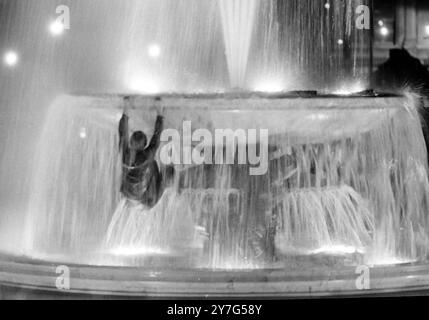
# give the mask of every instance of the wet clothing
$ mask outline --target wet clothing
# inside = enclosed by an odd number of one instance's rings
[[[163,128],[163,116],[157,116],[154,134],[148,146],[143,150],[131,150],[129,140],[128,119],[128,115],[123,115],[119,125],[120,145],[122,153],[122,162],[123,164],[121,193],[129,199],[141,202],[144,205],[151,208],[157,203],[161,195],[161,176],[155,156],[160,144],[160,138]]]

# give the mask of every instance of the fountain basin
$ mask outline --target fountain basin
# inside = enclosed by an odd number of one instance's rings
[[[172,95],[154,96],[77,95],[59,97],[52,107],[42,136],[32,184],[34,191],[30,201],[25,238],[25,258],[3,256],[0,260],[0,282],[6,286],[55,292],[56,266],[64,263],[71,269],[72,289],[66,293],[123,296],[182,296],[186,297],[217,296],[296,297],[379,294],[427,290],[428,281],[427,254],[427,209],[429,185],[427,179],[427,159],[422,132],[413,100],[402,96],[384,95],[370,97],[362,95],[340,96],[294,93],[275,95],[253,94]],[[267,175],[252,177],[235,165],[208,167],[193,165],[176,166],[177,175],[186,175],[178,197],[160,201],[160,205],[150,216],[154,219],[140,221],[140,211],[132,219],[111,228],[120,200],[117,126],[126,100],[131,106],[132,129],[152,132],[158,108],[164,107],[165,127],[183,132],[183,121],[191,121],[193,129],[203,128],[212,132],[217,129],[267,129],[269,133],[269,163]],[[375,265],[371,270],[371,290],[361,292],[356,285],[356,266]],[[204,244],[192,250],[180,242],[191,233],[195,224],[208,234]],[[107,246],[105,237],[107,233],[113,234]],[[394,267],[383,267],[384,261],[391,263]],[[53,147],[58,151],[54,158],[51,152]],[[417,261],[404,266],[403,261]],[[199,194],[210,195],[209,201]]]
[[[56,287],[57,279],[57,264],[1,255],[0,262],[0,292],[3,298],[49,298],[120,297],[147,298],[153,297],[164,298],[180,297],[185,298],[218,298],[222,297],[247,298],[311,298],[349,296],[395,296],[428,294],[429,290],[429,266],[425,264],[409,264],[393,266],[378,266],[370,269],[370,288],[358,290],[356,268],[331,269],[327,268],[305,269],[293,272],[280,269],[256,270],[245,270],[230,272],[214,272],[210,270],[179,270],[172,272],[168,270],[149,270],[138,268],[99,267],[84,265],[67,265],[70,269],[70,290],[61,290]]]

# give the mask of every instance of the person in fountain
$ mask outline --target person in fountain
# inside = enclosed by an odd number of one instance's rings
[[[147,137],[145,133],[141,131],[133,132],[130,137],[129,126],[129,100],[125,99],[125,109],[119,124],[120,150],[122,153],[122,179],[121,192],[123,196],[131,200],[137,201],[149,208],[153,208],[161,197],[162,193],[162,178],[155,156],[160,144],[160,138],[163,128],[164,118],[158,110],[154,133],[151,141],[147,145]]]

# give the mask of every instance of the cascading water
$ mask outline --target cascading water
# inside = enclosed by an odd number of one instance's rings
[[[427,218],[429,185],[426,173],[427,156],[423,149],[424,139],[411,98],[375,98],[367,106],[365,98],[351,100],[338,98],[328,106],[324,106],[325,99],[304,99],[297,108],[294,99],[264,99],[248,97],[242,99],[165,97],[161,103],[166,107],[167,128],[182,130],[182,121],[191,121],[197,128],[268,129],[270,133],[267,174],[251,177],[246,165],[223,165],[177,166],[173,187],[168,189],[156,207],[151,210],[120,199],[118,175],[121,169],[117,150],[118,138],[116,133],[122,98],[74,97],[64,96],[53,105],[51,115],[41,140],[29,214],[31,229],[27,233],[32,254],[68,254],[69,258],[98,264],[102,263],[145,265],[144,259],[112,258],[111,255],[124,256],[153,255],[157,253],[174,256],[187,265],[217,268],[263,267],[284,256],[310,254],[324,248],[344,248],[360,254],[361,260],[377,263],[377,258],[411,260],[424,259],[428,249]],[[156,114],[147,112],[156,100],[147,98],[134,100],[136,122],[132,126],[150,131]],[[89,252],[97,252],[97,259],[87,256]],[[51,156],[52,147],[57,151],[56,157]],[[55,135],[61,127],[63,135]],[[174,260],[174,266],[183,265]]]
[[[16,219],[22,225],[24,244],[15,250],[33,259],[95,265],[136,266],[143,268],[225,270],[271,268],[289,269],[305,267],[323,265],[326,256],[341,260],[341,266],[362,263],[375,264],[426,260],[429,246],[427,156],[414,98],[393,96],[346,96],[318,95],[302,97],[297,93],[272,95],[267,92],[303,89],[347,93],[364,89],[369,73],[369,31],[355,28],[356,7],[370,1],[314,0],[263,1],[259,0],[133,0],[118,4],[106,0],[64,1],[76,14],[67,44],[47,45],[45,38],[35,53],[46,69],[25,71],[21,79],[34,75],[50,84],[46,92],[32,81],[32,89],[19,99],[7,96],[7,107],[18,105],[14,120],[34,107],[42,113],[45,101],[54,100],[37,128],[42,132],[33,157],[23,157],[19,142],[33,139],[23,124],[15,127],[27,133],[19,138],[15,132],[8,141],[8,156],[26,164],[9,171],[6,159],[2,162],[2,181],[12,181],[18,176],[25,187],[15,202],[27,207],[25,218]],[[172,181],[155,207],[151,210],[120,195],[122,163],[118,145],[118,123],[124,108],[124,96],[112,93],[160,95],[127,97],[132,105],[131,128],[151,134],[155,120],[154,106],[165,108],[165,128],[177,130],[185,140],[184,121],[191,121],[193,130],[206,129],[215,137],[215,129],[250,130],[269,130],[267,152],[263,153],[262,142],[230,142],[235,162],[231,164],[177,164]],[[241,150],[253,150],[267,161],[265,174],[251,176],[252,163],[236,164]],[[41,14],[48,6],[28,2],[15,5],[12,9],[20,19],[25,19],[30,11]],[[216,149],[216,143],[205,141],[208,148]],[[83,90],[86,94],[63,94]],[[88,94],[103,91],[112,95]],[[48,64],[56,56],[57,65]],[[162,171],[166,169],[157,155]],[[30,25],[42,26],[41,20]],[[93,34],[86,34],[90,26]]]

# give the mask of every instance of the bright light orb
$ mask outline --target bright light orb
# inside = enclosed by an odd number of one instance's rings
[[[80,130],[79,135],[81,139],[85,139],[87,136],[87,131],[85,127],[82,127]]]
[[[381,28],[380,29],[380,34],[385,37],[389,35],[389,29],[387,27],[383,27]]]
[[[331,7],[329,2],[328,2],[326,3],[325,4],[325,9],[329,10],[330,8]]]
[[[152,58],[158,58],[161,54],[161,50],[160,46],[156,44],[153,44],[148,47],[148,55]]]
[[[6,52],[3,59],[5,64],[10,67],[17,65],[19,58],[17,53],[13,51],[8,51],[10,52]]]
[[[337,41],[338,45],[342,46],[344,44],[344,40],[342,39],[340,39]]]
[[[426,36],[429,36],[429,25],[427,25],[426,24],[425,29]]]
[[[64,33],[65,28],[64,24],[58,21],[55,21],[50,24],[49,29],[50,33],[54,36],[58,36]]]
[[[384,26],[384,21],[383,20],[379,20],[378,23],[379,26],[382,27]]]

